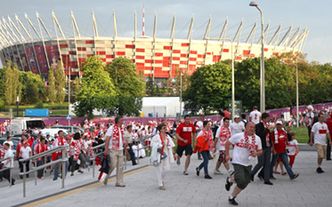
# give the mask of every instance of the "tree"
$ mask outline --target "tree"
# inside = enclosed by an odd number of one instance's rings
[[[80,90],[77,95],[77,99],[78,103],[76,107],[75,106],[76,115],[81,116],[88,114],[89,118],[93,116],[92,112],[94,109],[103,110],[113,110],[116,104],[116,97],[117,93],[114,85],[108,74],[102,61],[96,57],[92,56],[87,59],[83,66],[82,70],[84,75],[81,80]]]
[[[21,93],[20,73],[16,65],[15,65],[10,62],[9,62],[5,65],[4,70],[4,79],[5,85],[4,89],[5,103],[10,105],[11,104],[15,104],[16,102],[17,97],[20,97]]]
[[[51,104],[52,103],[56,102],[57,97],[56,94],[57,93],[56,90],[55,82],[54,69],[52,66],[49,70],[48,77],[48,81],[47,94],[48,100]]]
[[[117,91],[118,97],[118,101],[116,106],[119,115],[138,115],[141,109],[142,105],[142,98],[145,94],[145,83],[143,79],[136,73],[136,69],[134,64],[128,59],[121,57],[113,60],[111,64],[107,65],[107,70],[110,76],[113,81]]]
[[[229,64],[221,63],[215,63],[217,64],[204,66],[199,68],[194,72],[190,78],[190,83],[188,89],[184,92],[183,100],[186,102],[185,107],[186,109],[190,109],[191,111],[196,112],[202,108],[206,114],[211,110],[218,110],[226,105],[229,101],[230,96],[231,92],[231,69]]]
[[[64,71],[63,65],[62,62],[58,62],[56,67],[54,75],[55,79],[55,86],[56,94],[56,98],[59,103],[63,103],[65,99],[65,95],[66,77]]]
[[[20,81],[22,84],[22,98],[21,102],[27,104],[34,104],[36,103],[45,101],[46,97],[46,90],[44,82],[41,77],[40,75],[32,73],[33,72],[20,72]]]

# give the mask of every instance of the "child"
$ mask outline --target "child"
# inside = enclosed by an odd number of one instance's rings
[[[289,164],[292,168],[295,160],[296,155],[299,153],[298,141],[297,143],[296,137],[294,132],[290,132],[288,137],[288,141],[287,150],[290,161],[289,159]]]

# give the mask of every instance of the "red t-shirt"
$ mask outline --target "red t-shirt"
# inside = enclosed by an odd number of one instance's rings
[[[326,123],[328,127],[330,135],[331,137],[332,133],[332,117],[328,117],[330,118],[327,118]]]
[[[274,135],[273,138],[274,136],[273,142],[274,140],[274,148],[277,154],[278,153],[284,153],[286,152],[287,138],[287,133],[283,130],[278,130],[278,137],[277,137],[275,135],[275,133],[271,133]],[[279,138],[278,139],[278,141],[276,144],[276,138]]]
[[[185,143],[181,140],[178,139],[177,142],[179,146],[185,146],[191,144],[192,144],[192,133],[196,133],[196,131],[195,126],[191,123],[188,124],[182,123],[177,127],[176,132],[181,138],[186,140],[189,142]]]

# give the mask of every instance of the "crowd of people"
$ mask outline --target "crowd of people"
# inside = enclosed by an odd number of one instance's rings
[[[137,165],[137,159],[148,155],[152,164],[155,168],[157,182],[159,190],[166,190],[165,181],[166,171],[171,168],[171,163],[175,162],[181,166],[181,156],[185,155],[183,170],[183,176],[190,175],[189,169],[192,153],[198,153],[198,159],[203,160],[195,169],[197,177],[203,168],[205,179],[213,179],[208,166],[212,159],[216,156],[216,161],[213,172],[215,176],[222,175],[220,168],[222,164],[228,174],[225,184],[225,190],[230,191],[232,185],[236,184],[229,197],[229,203],[233,205],[239,205],[235,199],[247,186],[250,182],[254,182],[255,175],[267,185],[273,185],[272,180],[276,180],[274,173],[287,174],[292,181],[300,175],[293,168],[299,149],[296,135],[282,117],[275,119],[265,112],[261,114],[255,106],[247,117],[235,115],[232,120],[231,115],[226,109],[220,112],[220,118],[214,121],[206,119],[202,116],[193,121],[187,114],[182,121],[150,121],[146,123],[134,122],[126,122],[116,116],[114,123],[95,123],[86,119],[82,125],[85,133],[66,134],[60,129],[54,138],[49,136],[44,137],[39,133],[33,135],[32,131],[23,132],[20,142],[14,152],[12,143],[9,136],[3,146],[0,147],[0,158],[11,158],[3,161],[3,166],[10,170],[13,166],[13,157],[19,162],[20,173],[25,168],[28,172],[30,165],[40,166],[52,160],[61,159],[62,152],[55,152],[49,156],[39,158],[32,163],[28,161],[23,162],[19,160],[28,158],[59,146],[67,146],[66,155],[69,159],[65,166],[65,174],[68,170],[72,177],[76,171],[83,174],[85,168],[89,165],[96,152],[92,147],[105,143],[105,147],[98,150],[103,153],[100,159],[107,158],[110,168],[108,175],[116,169],[116,187],[125,187],[123,172],[124,160],[132,161],[132,165]],[[321,111],[317,113],[309,106],[305,121],[308,128],[309,139],[308,144],[315,145],[318,155],[316,173],[323,173],[322,162],[324,158],[330,159],[331,152],[326,148],[330,145],[330,132],[332,132],[332,113]],[[65,176],[60,173],[61,164],[52,165],[53,180],[57,180],[59,176]],[[9,180],[9,171],[3,171],[0,177]],[[43,179],[46,168],[38,171],[38,178]],[[103,179],[106,186],[108,179]],[[11,179],[13,185],[16,179]]]

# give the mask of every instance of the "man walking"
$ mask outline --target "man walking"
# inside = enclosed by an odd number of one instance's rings
[[[194,125],[190,122],[190,119],[189,115],[185,115],[184,119],[184,123],[181,123],[176,130],[176,132],[177,144],[178,144],[176,152],[177,154],[177,164],[180,165],[180,160],[183,153],[184,150],[185,152],[186,158],[183,175],[188,175],[188,168],[190,163],[190,159],[193,151],[192,148],[192,141],[195,137],[196,130]]]
[[[250,112],[249,117],[249,121],[254,122],[252,123],[256,124],[260,123],[261,117],[262,116],[261,112],[258,111],[257,106],[254,106],[253,109],[254,110]]]
[[[116,182],[115,186],[118,187],[125,187],[123,180],[123,150],[124,140],[123,131],[121,127],[122,123],[121,125],[120,117],[116,117],[114,126],[110,126],[108,129],[106,133],[105,148],[104,155],[106,156],[110,156],[109,162],[110,170],[108,174],[108,177],[112,172],[116,167]],[[105,179],[104,184],[107,185],[107,183],[108,179]]]
[[[268,128],[268,124],[269,120],[270,119],[269,114],[264,112],[262,115],[262,120],[260,123],[256,124],[256,134],[260,137],[262,145],[263,153],[263,154],[258,157],[258,162],[254,168],[251,173],[251,179],[254,180],[254,177],[257,172],[263,167],[258,176],[259,178],[264,180],[264,184],[270,185],[274,185],[273,184],[270,180],[270,176],[271,152],[272,143],[270,137],[270,132]]]
[[[234,146],[232,159],[232,163],[234,168],[234,172],[232,176],[228,177],[227,178],[225,186],[226,190],[229,191],[231,186],[235,181],[237,185],[234,188],[228,200],[231,205],[238,205],[238,203],[235,199],[240,193],[240,192],[244,190],[250,182],[251,177],[250,176],[252,165],[253,158],[262,154],[262,149],[261,140],[255,133],[255,125],[253,122],[249,122],[247,125],[244,133],[239,133],[234,135],[227,141],[225,146],[226,160],[229,161],[230,157],[229,153],[230,145]]]
[[[318,122],[316,122],[312,127],[311,132],[310,143],[308,143],[312,146],[314,142],[318,155],[318,159],[317,160],[318,166],[316,170],[317,173],[324,173],[324,172],[321,167],[322,162],[326,155],[326,149],[327,141],[330,142],[329,132],[327,124],[324,121],[325,117],[323,113],[320,112],[318,115]]]
[[[329,116],[329,118],[327,118],[326,123],[328,127],[329,131],[329,135],[331,139],[332,135],[332,111],[330,111]],[[327,144],[327,151],[326,160],[331,160],[331,144],[329,141]]]

